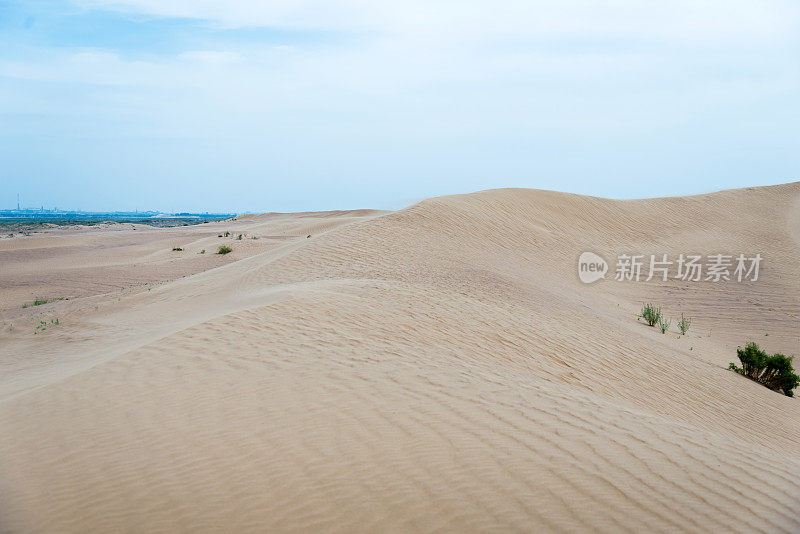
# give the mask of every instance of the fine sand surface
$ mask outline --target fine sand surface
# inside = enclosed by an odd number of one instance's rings
[[[752,339],[771,352],[800,355],[800,183],[679,198],[619,201],[534,190],[510,189],[431,199],[392,214],[371,211],[260,215],[190,227],[159,229],[140,226],[51,230],[31,237],[0,238],[0,532],[313,531],[800,532],[800,399],[784,397],[726,369],[738,346]],[[764,259],[756,282],[620,282],[608,279],[586,286],[577,279],[577,257],[586,249],[603,255],[613,265],[617,254],[761,254]],[[689,334],[680,338],[675,324],[666,336],[636,319],[644,300],[656,302],[673,318],[684,312],[694,320]],[[36,297],[68,299],[22,309]],[[220,243],[234,247],[228,256],[213,255]]]

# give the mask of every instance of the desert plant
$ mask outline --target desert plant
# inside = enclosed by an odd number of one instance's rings
[[[224,245],[223,245],[218,248],[218,250],[217,254],[221,254],[222,255],[230,253],[232,250],[232,248],[228,246]]]
[[[658,325],[660,330],[662,334],[665,334],[668,330],[671,324],[671,321],[665,317],[664,316],[660,316],[658,320]]]
[[[242,240],[242,234],[240,234],[237,236],[237,240]]]
[[[661,312],[661,308],[656,308],[652,303],[648,303],[643,305],[641,313],[641,317],[652,327],[658,323],[662,316]]]
[[[228,237],[230,236],[230,232],[228,231],[227,230],[224,234],[224,237]]]
[[[180,247],[174,247],[173,246],[172,251],[182,251],[184,250]]]
[[[793,397],[793,391],[800,383],[800,378],[794,371],[792,364],[793,356],[787,356],[777,353],[771,356],[761,349],[753,342],[749,342],[744,349],[737,349],[737,355],[742,367],[736,366],[732,361],[729,365],[729,369],[745,376],[775,391],[780,391],[789,397]]]
[[[203,248],[200,252],[200,254],[205,254],[206,250],[204,249]]]
[[[681,317],[681,318],[677,325],[679,328],[682,335],[685,335],[688,331],[690,327],[691,323],[691,319],[690,318],[686,318],[682,312]]]

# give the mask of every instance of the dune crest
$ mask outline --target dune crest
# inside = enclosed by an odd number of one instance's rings
[[[61,258],[100,242],[103,254],[83,256],[115,284],[132,284],[138,271],[175,279],[152,288],[119,292],[82,284],[76,299],[44,305],[42,318],[60,315],[61,324],[37,335],[19,303],[24,290],[8,289],[16,304],[3,307],[3,319],[16,325],[0,337],[0,531],[465,531],[800,532],[800,401],[768,390],[726,369],[738,346],[753,339],[772,352],[800,355],[800,184],[796,183],[665,199],[613,200],[537,190],[505,189],[430,199],[393,214],[369,211],[249,215],[192,229],[49,234],[0,244],[0,264],[20,274],[33,266],[62,291],[89,273]],[[578,281],[577,258],[588,250],[612,262],[618,254],[762,254],[764,261],[757,282],[614,281],[612,272],[591,286]],[[683,312],[694,319],[688,335],[663,334],[636,319],[643,301],[655,301],[673,318]],[[226,228],[258,239],[234,240],[231,258],[206,257],[194,250],[215,245]],[[179,238],[196,254],[176,259],[164,247]]]

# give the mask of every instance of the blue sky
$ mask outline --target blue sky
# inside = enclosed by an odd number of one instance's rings
[[[314,0],[294,1],[80,0],[0,3],[0,207],[14,207],[19,192],[25,205],[83,209],[157,209],[169,211],[285,211],[371,207],[394,209],[430,196],[498,187],[531,187],[624,198],[681,194],[800,180],[800,6],[795,0],[608,0],[520,1]]]

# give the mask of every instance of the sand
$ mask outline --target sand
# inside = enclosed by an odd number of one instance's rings
[[[27,532],[413,531],[658,532],[800,532],[800,403],[727,370],[737,347],[752,339],[771,352],[800,353],[800,183],[678,198],[620,201],[535,190],[507,189],[431,199],[392,214],[372,211],[258,215],[190,227],[63,229],[0,240],[0,430],[0,532]],[[589,249],[612,261],[620,253],[762,254],[757,282],[620,282],[608,279],[586,286],[577,279],[577,257]],[[675,325],[664,335],[636,319],[643,301],[655,301],[673,318],[683,312],[694,319],[689,334],[680,337]],[[23,308],[36,297],[65,300]],[[211,254],[221,243],[234,247],[228,256]]]

